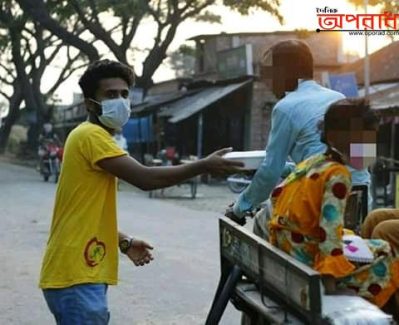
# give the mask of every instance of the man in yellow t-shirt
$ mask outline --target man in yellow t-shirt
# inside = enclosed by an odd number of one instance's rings
[[[143,265],[152,261],[151,246],[147,243],[118,232],[116,214],[116,176],[144,190],[150,190],[170,186],[202,173],[235,173],[240,171],[241,163],[224,159],[220,156],[232,149],[222,149],[201,160],[185,165],[169,167],[149,167],[143,166],[118,147],[111,136],[128,121],[130,114],[129,88],[133,87],[134,79],[133,70],[119,62],[104,60],[93,63],[85,72],[79,82],[83,92],[89,119],[74,129],[68,137],[65,146],[63,164],[57,190],[51,228],[42,267],[39,285],[43,290],[46,301],[58,324],[108,324],[109,314],[107,304],[107,286],[117,284],[118,264],[118,247],[136,265]]]

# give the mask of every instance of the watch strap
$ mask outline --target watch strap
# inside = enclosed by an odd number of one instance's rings
[[[133,243],[133,239],[132,237],[129,237],[122,239],[119,244],[119,248],[122,253],[125,254],[126,254],[130,247],[131,247]]]

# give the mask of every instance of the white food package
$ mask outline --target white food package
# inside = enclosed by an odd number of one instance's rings
[[[258,150],[256,151],[233,151],[228,153],[223,156],[223,158],[240,161],[244,163],[244,168],[250,170],[257,170],[260,165],[264,159],[267,153],[263,150]]]

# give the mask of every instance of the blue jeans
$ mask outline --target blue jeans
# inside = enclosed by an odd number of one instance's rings
[[[107,284],[81,284],[65,288],[57,289],[43,289],[44,296],[50,310],[55,318],[57,325],[104,325],[108,324],[110,316],[108,309],[107,298]]]

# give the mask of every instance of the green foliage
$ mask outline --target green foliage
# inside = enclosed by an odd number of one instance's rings
[[[221,16],[219,15],[214,14],[208,10],[200,14],[196,17],[195,18],[196,21],[199,21],[211,23],[221,23]]]
[[[381,6],[381,13],[388,12],[394,14],[396,14],[399,10],[399,1],[397,0],[368,0],[367,2],[368,6]],[[348,0],[349,2],[353,4],[357,7],[359,8],[363,8],[364,6],[364,0]],[[393,35],[388,35],[388,39],[389,38],[393,41],[397,38]]]
[[[3,32],[0,36],[0,48],[3,52],[7,47],[8,49],[9,43],[9,38],[7,34],[3,34]]]
[[[223,0],[223,4],[228,7],[239,12],[240,14],[244,15],[248,15],[252,9],[259,9],[268,12],[277,17],[280,23],[283,22],[283,19],[279,12],[280,0]]]
[[[121,1],[115,0],[87,0],[67,1],[51,0],[46,3],[50,13],[54,15],[63,21],[66,21],[72,17],[77,15],[76,7],[79,7],[87,17],[94,17],[102,13],[108,13],[115,17],[130,19],[136,15],[144,13],[148,10],[148,1],[142,0],[125,0]]]
[[[370,6],[374,6],[381,5],[382,7],[382,12],[386,11],[391,12],[396,14],[399,9],[399,1],[395,0],[368,0],[368,5]],[[364,0],[347,0],[351,3],[358,7],[363,7],[364,5]]]
[[[47,2],[47,7],[49,11],[50,14],[56,15],[60,23],[69,20],[75,13],[74,9],[70,6],[68,1],[50,0],[48,1]]]
[[[195,47],[184,44],[180,46],[177,51],[178,53],[184,55],[195,56],[196,52],[196,51]]]
[[[141,14],[145,12],[148,8],[148,1],[142,0],[126,0],[122,1],[118,0],[100,0],[96,2],[99,12],[107,11],[113,14],[114,16],[119,17],[131,18],[132,15]],[[93,2],[92,0],[88,2]]]
[[[152,85],[152,76],[166,57],[167,52],[176,35],[177,30],[181,23],[190,20],[212,23],[221,23],[221,17],[211,11],[212,5],[223,5],[244,15],[249,15],[252,9],[263,10],[278,18],[281,23],[282,18],[278,10],[280,0],[179,0],[59,0],[14,0],[19,3],[30,4],[24,8],[42,24],[48,23],[39,17],[51,16],[52,27],[47,24],[46,28],[70,45],[80,50],[91,60],[98,59],[99,50],[97,46],[97,41],[101,42],[106,46],[108,51],[114,55],[116,59],[127,64],[131,64],[128,59],[133,57],[135,36],[139,26],[143,23],[153,23],[156,28],[154,33],[147,37],[154,40],[153,46],[148,52],[142,64],[143,66],[142,75],[137,77],[137,86],[147,89]],[[39,15],[31,9],[36,3],[41,4],[38,8],[42,11],[48,11]],[[95,43],[87,39],[91,35]]]
[[[193,46],[185,45],[182,45],[175,51],[170,54],[168,59],[169,63],[175,72],[176,77],[185,78],[193,76],[195,69],[195,60],[196,50]]]
[[[301,39],[305,39],[309,37],[313,34],[313,32],[306,29],[296,29],[295,31],[296,33],[298,38]]]

